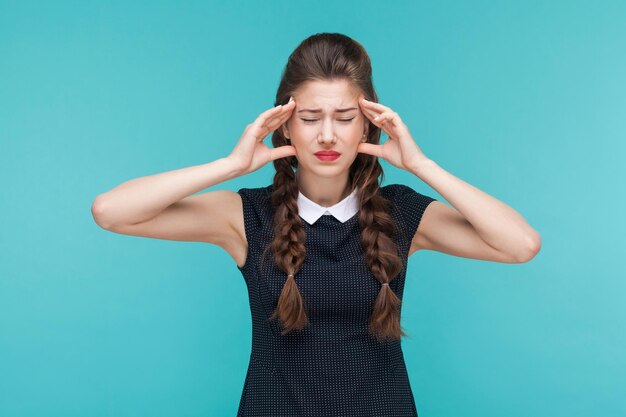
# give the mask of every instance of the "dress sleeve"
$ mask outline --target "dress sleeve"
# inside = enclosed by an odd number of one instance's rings
[[[430,203],[438,199],[420,193],[408,186],[401,184],[397,184],[397,189],[396,200],[402,217],[404,222],[404,227],[409,242],[412,240],[418,228],[425,210]]]

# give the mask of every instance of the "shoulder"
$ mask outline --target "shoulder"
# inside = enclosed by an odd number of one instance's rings
[[[238,189],[237,193],[240,197],[242,206],[243,216],[245,222],[246,228],[259,227],[271,218],[271,196],[273,185],[266,186],[253,188],[245,187]]]
[[[250,245],[256,243],[258,235],[271,218],[269,201],[271,196],[272,185],[260,187],[243,187],[238,189],[234,194],[238,200],[240,205],[238,209],[231,214],[235,217],[233,224],[239,239],[233,239],[226,249],[236,261],[237,266],[241,268],[245,263],[248,256],[248,252]]]
[[[244,187],[237,190],[237,194],[239,194],[243,203],[244,209],[253,210],[257,211],[264,207],[268,206],[268,203],[271,198],[272,189],[272,185],[267,186],[252,188]]]
[[[404,184],[391,184],[380,189],[382,195],[389,199],[393,207],[393,212],[398,213],[401,224],[406,228],[406,232],[410,237],[414,236],[424,213],[429,205],[437,199],[425,194],[420,193],[411,187]]]
[[[271,184],[267,186],[257,187],[253,188],[243,187],[237,190],[237,193],[244,197],[253,198],[265,198],[270,196],[272,191],[273,185]]]
[[[386,198],[395,199],[404,195],[414,190],[407,186],[403,184],[397,183],[389,184],[384,186],[379,189],[380,193]]]
[[[397,205],[401,206],[413,202],[428,203],[435,200],[434,198],[420,193],[411,187],[404,184],[394,183],[395,184],[390,184],[380,188],[381,195],[390,200]]]

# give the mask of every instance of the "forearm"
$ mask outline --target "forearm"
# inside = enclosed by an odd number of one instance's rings
[[[115,224],[134,224],[152,218],[170,205],[201,190],[223,182],[241,175],[241,171],[227,156],[209,163],[192,166],[147,176],[136,178],[125,182],[108,191],[97,196],[93,203],[92,210],[102,223]]]
[[[503,252],[517,254],[535,250],[540,244],[540,236],[526,221],[520,214],[511,207],[441,168],[437,163],[429,159],[425,159],[411,171],[423,181],[433,188],[447,201],[463,215],[485,242],[494,248]]]

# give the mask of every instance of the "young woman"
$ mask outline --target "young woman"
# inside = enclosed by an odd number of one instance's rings
[[[509,263],[527,262],[540,250],[540,236],[514,209],[444,170],[422,152],[398,114],[378,101],[373,85],[370,59],[361,44],[340,33],[320,33],[305,39],[290,56],[276,94],[276,107],[267,110],[247,127],[230,155],[210,163],[130,180],[97,197],[92,208],[95,220],[103,228],[117,233],[163,239],[208,242],[224,248],[234,259],[247,284],[253,324],[252,352],[237,416],[418,416],[401,348],[400,306],[403,294],[407,257],[423,248],[463,257]],[[398,183],[380,187],[383,173],[378,157],[417,176],[441,194],[453,207]],[[271,186],[213,191],[193,196],[196,192],[258,169],[272,160],[276,171]],[[272,132],[272,149],[262,142]],[[380,145],[381,130],[389,139]]]

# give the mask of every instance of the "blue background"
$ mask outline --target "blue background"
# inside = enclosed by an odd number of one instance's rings
[[[420,417],[626,416],[626,289],[623,161],[626,127],[626,3],[622,1],[543,1],[334,2],[0,1],[0,416],[235,416],[250,355],[251,325],[246,286],[234,262],[222,248],[207,244],[149,239],[110,233],[96,226],[90,210],[94,197],[129,179],[213,161],[229,154],[248,123],[272,105],[279,78],[289,53],[306,37],[317,32],[342,32],[362,42],[372,58],[375,85],[381,102],[397,111],[426,155],[448,171],[515,208],[542,236],[542,250],[529,264],[501,264],[420,251],[410,258],[401,324],[412,335],[402,343]],[[210,188],[234,190],[270,184],[274,172],[271,163],[255,173]],[[386,184],[401,182],[438,199],[440,195],[417,177],[383,162]]]

